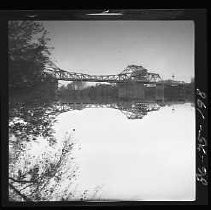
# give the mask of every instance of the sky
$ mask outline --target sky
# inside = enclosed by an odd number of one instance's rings
[[[157,73],[164,79],[172,79],[172,75],[175,75],[174,79],[189,82],[194,75],[194,21],[105,21],[80,21],[42,21],[48,32],[51,39],[50,45],[54,47],[52,53],[52,57],[56,64],[62,69],[67,71],[97,75],[117,74],[123,71],[129,65],[141,65],[150,72]]]

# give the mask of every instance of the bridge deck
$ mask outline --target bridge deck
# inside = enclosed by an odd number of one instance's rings
[[[172,82],[162,81],[162,80],[158,74],[152,73],[148,73],[145,75],[132,75],[129,73],[122,73],[115,75],[91,75],[80,73],[66,71],[59,69],[54,69],[48,68],[43,74],[45,76],[50,74],[52,76],[56,79],[58,80],[71,81],[92,82],[99,82],[118,83],[131,83],[136,82],[134,83],[149,84],[175,84],[173,85],[183,84],[183,82],[177,81],[170,81]]]

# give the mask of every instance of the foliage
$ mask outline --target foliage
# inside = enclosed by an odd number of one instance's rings
[[[67,85],[67,89],[70,90],[81,90],[85,88],[86,84],[86,82],[78,81],[74,81],[72,82]]]
[[[36,105],[34,104],[30,106],[29,105],[21,104],[16,104],[16,106],[14,107],[10,107],[9,118],[9,130],[10,134],[14,134],[17,137],[23,141],[29,141],[35,137],[39,136],[40,135],[44,137],[48,137],[50,140],[54,141],[53,138],[53,132],[51,127],[52,125],[55,121],[55,111],[53,106],[43,105],[42,106],[38,104]]]
[[[74,165],[73,158],[71,154],[74,146],[74,144],[71,140],[71,136],[67,136],[63,141],[62,145],[57,144],[55,147],[49,146],[44,139],[40,139],[39,146],[41,150],[33,152],[36,147],[37,142],[31,142],[31,145],[27,143],[24,150],[23,150],[15,161],[10,162],[9,167],[9,197],[17,201],[40,201],[59,199],[64,195],[66,191],[71,192],[70,186],[76,178],[77,172],[77,165]],[[9,148],[11,152],[14,153],[13,148]],[[65,183],[68,183],[68,187]]]
[[[86,191],[82,192],[76,192],[75,182],[79,171],[78,164],[73,160],[75,159],[74,152],[80,148],[74,140],[73,133],[66,131],[60,139],[56,139],[53,127],[53,125],[56,121],[56,116],[66,111],[58,104],[51,105],[49,104],[17,104],[13,107],[10,107],[9,124],[9,201],[42,201],[65,200],[82,200],[90,198]],[[98,189],[95,189],[92,196],[96,195]],[[90,191],[89,194],[93,192]]]
[[[67,102],[71,101],[75,101],[86,102],[86,103],[94,101],[94,102],[98,102],[116,100],[118,97],[118,90],[116,86],[108,85],[104,84],[100,84],[100,85],[83,87],[79,84],[77,88],[73,87],[73,85],[72,84],[68,84],[65,88],[65,86],[61,86],[58,90],[58,99],[61,101],[67,101]]]
[[[38,201],[61,200],[68,197],[68,199],[74,198],[74,192],[71,187],[76,177],[78,171],[78,167],[73,161],[72,153],[76,144],[73,141],[72,137],[69,133],[62,139],[56,139],[52,127],[55,121],[55,117],[65,110],[59,110],[51,100],[55,98],[57,89],[58,81],[50,75],[43,75],[43,71],[47,65],[51,65],[50,56],[50,48],[48,45],[49,37],[47,32],[41,23],[36,21],[9,21],[8,26],[8,39],[9,45],[8,52],[9,74],[9,169],[9,199],[12,201]],[[83,83],[73,83],[77,90],[83,88]]]
[[[49,180],[55,178],[59,171],[61,176],[61,169],[64,164],[64,160],[68,152],[71,152],[73,145],[70,138],[67,138],[65,143],[58,157],[52,155],[50,152],[55,145],[58,145],[57,141],[54,136],[54,132],[52,126],[55,121],[55,117],[61,112],[55,106],[47,104],[17,104],[14,106],[10,106],[9,119],[9,191],[9,195],[14,200],[23,200],[27,201],[32,200],[39,200],[41,195],[46,187]],[[29,151],[35,149],[37,144],[40,144],[40,151],[44,143],[45,150],[40,157],[33,156]],[[41,196],[46,197],[46,194]]]
[[[8,26],[8,44],[9,48],[8,50],[9,72],[9,87],[17,88],[22,87],[22,88],[29,87],[36,85],[41,82],[42,78],[42,73],[45,66],[49,61],[50,49],[48,45],[49,40],[47,31],[45,30],[43,26],[40,22],[32,21],[9,21]]]

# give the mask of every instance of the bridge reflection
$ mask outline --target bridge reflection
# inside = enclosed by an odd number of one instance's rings
[[[111,103],[105,102],[101,103],[97,102],[89,103],[58,102],[50,104],[18,104],[14,107],[10,107],[9,118],[9,134],[12,134],[22,141],[30,141],[39,136],[42,136],[48,140],[50,144],[53,144],[57,141],[54,137],[54,131],[52,128],[52,126],[56,120],[56,116],[62,113],[70,111],[87,109],[90,108],[108,108],[117,109],[121,111],[128,119],[141,119],[145,116],[150,112],[157,111],[163,106],[169,105],[167,103],[151,102],[145,102],[135,101],[131,102],[125,101],[118,101]],[[171,104],[177,103],[179,102],[171,102]],[[183,101],[179,103],[184,103]]]
[[[120,110],[128,119],[141,119],[145,116],[146,116],[148,112],[154,111],[158,111],[163,105],[163,104],[154,103],[138,102],[127,102],[107,103],[97,103],[93,104],[87,103],[71,103],[65,102],[67,103],[57,103],[54,108],[60,112],[64,112],[76,110],[81,110],[89,108],[111,108]]]

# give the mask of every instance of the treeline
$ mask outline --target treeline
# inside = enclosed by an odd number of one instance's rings
[[[166,101],[194,101],[195,95],[195,91],[194,93],[195,86],[193,81],[190,83],[188,83],[176,86],[167,86],[164,91],[164,96]]]
[[[109,101],[116,100],[118,97],[118,88],[115,86],[104,84],[102,84],[94,86],[85,86],[85,83],[75,82],[69,84],[65,87],[66,86],[61,86],[58,90],[58,99],[61,101],[69,102],[72,101],[84,101],[88,102],[95,101],[101,102],[99,101]]]
[[[57,81],[53,79],[50,75],[46,77],[43,76],[43,72],[46,66],[47,65],[51,65],[50,56],[50,51],[52,48],[48,46],[49,40],[48,34],[44,27],[40,22],[34,21],[8,21],[8,50],[9,84],[9,92],[10,102],[24,99],[30,101],[37,100],[47,100],[51,98],[55,97],[56,85]]]
[[[58,139],[64,144],[58,144],[57,149],[59,145],[62,150],[57,150],[53,153],[53,145],[57,144],[57,140],[54,135],[54,131],[52,128],[56,115],[61,113],[54,107],[53,102],[56,98],[56,94],[58,86],[58,82],[50,75],[43,74],[46,66],[51,66],[49,40],[48,34],[41,22],[33,21],[8,21],[8,69],[9,79],[8,83],[9,91],[9,128],[8,137],[9,153],[8,170],[9,192],[8,196],[10,201],[48,201],[58,192],[60,200],[71,198],[72,191],[69,187],[72,182],[76,179],[77,169],[72,160],[66,161],[71,158],[73,144],[71,136],[64,137],[64,139]],[[30,153],[38,144],[45,145],[45,150],[35,158],[36,154]],[[39,153],[43,147],[40,145]],[[69,182],[67,186],[67,179]]]
[[[125,96],[119,96],[118,92],[119,92],[120,87],[117,85],[102,84],[94,86],[86,86],[85,82],[75,81],[70,83],[66,86],[61,86],[58,90],[58,100],[64,102],[114,102],[118,100],[131,100],[131,97],[133,94],[130,87],[125,89]],[[194,82],[183,84],[177,86],[165,85],[164,92],[163,91],[165,101],[194,101]],[[156,100],[156,93],[157,95],[156,87],[144,87],[144,100],[149,101]],[[127,95],[130,94],[130,97]]]

